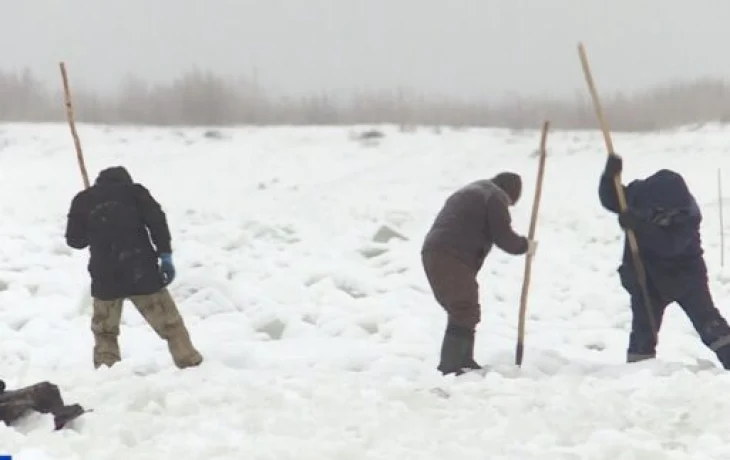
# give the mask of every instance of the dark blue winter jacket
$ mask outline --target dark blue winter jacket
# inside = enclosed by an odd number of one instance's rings
[[[671,170],[663,169],[645,179],[633,181],[623,187],[628,207],[638,218],[634,230],[639,250],[649,281],[662,297],[673,298],[680,294],[678,287],[696,281],[706,281],[706,267],[704,262],[700,231],[702,216],[700,209],[681,175]],[[604,173],[601,178],[599,188],[599,198],[604,208],[615,213],[619,213],[619,206],[613,179]],[[631,254],[627,244],[625,244],[622,265],[619,269],[625,287],[630,291],[634,289],[636,276]]]

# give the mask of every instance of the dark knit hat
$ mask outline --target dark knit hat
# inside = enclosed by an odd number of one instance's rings
[[[513,205],[520,199],[522,188],[522,182],[521,178],[518,174],[510,172],[501,172],[491,179],[493,183],[505,192],[510,198]]]
[[[129,184],[133,183],[132,177],[126,168],[122,166],[112,166],[100,171],[95,182],[95,183],[100,185],[105,184],[118,184],[120,183]]]

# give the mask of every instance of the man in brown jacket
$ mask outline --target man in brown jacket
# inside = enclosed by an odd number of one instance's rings
[[[459,375],[466,369],[477,369],[482,368],[474,359],[475,328],[481,318],[478,283],[476,277],[493,245],[512,255],[533,254],[538,244],[514,233],[512,228],[509,207],[515,204],[521,196],[522,184],[519,174],[503,172],[490,179],[476,181],[461,188],[448,197],[426,237],[422,249],[422,260],[424,269],[435,298],[447,313],[447,324],[443,340],[438,368],[444,375],[454,373]]]

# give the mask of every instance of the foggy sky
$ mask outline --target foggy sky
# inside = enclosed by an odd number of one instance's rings
[[[50,85],[59,85],[58,60],[66,60],[72,84],[93,86],[98,89],[115,89],[125,75],[132,73],[153,81],[169,80],[196,65],[227,75],[251,75],[255,69],[262,85],[276,94],[302,94],[320,90],[343,92],[403,86],[425,93],[472,98],[543,94],[570,95],[585,88],[576,49],[577,41],[584,41],[599,91],[632,90],[677,79],[707,76],[730,77],[730,0],[241,0],[0,0],[0,68],[5,70],[29,68]]]

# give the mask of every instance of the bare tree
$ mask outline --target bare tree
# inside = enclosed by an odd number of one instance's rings
[[[123,78],[116,94],[101,94],[73,86],[78,121],[111,124],[171,125],[302,124],[332,125],[392,123],[405,127],[417,125],[460,126],[488,126],[515,129],[535,128],[548,116],[556,129],[595,129],[595,120],[584,90],[578,90],[572,98],[556,99],[548,96],[527,98],[516,95],[501,103],[488,100],[462,100],[436,95],[418,94],[401,85],[391,90],[355,91],[348,97],[337,97],[322,91],[303,97],[275,97],[267,93],[255,69],[250,77],[231,79],[194,67],[173,81],[154,85],[132,75]],[[680,125],[730,121],[730,86],[721,79],[704,78],[696,80],[672,82],[632,94],[620,93],[603,96],[605,110],[613,129],[623,131],[642,131],[668,128]],[[28,69],[17,72],[0,72],[0,121],[35,122],[64,120],[59,88],[46,89]]]

